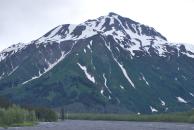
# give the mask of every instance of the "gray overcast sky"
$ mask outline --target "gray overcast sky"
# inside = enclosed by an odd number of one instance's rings
[[[136,21],[153,27],[167,37],[168,40],[172,42],[181,42],[194,44],[194,0],[0,0],[0,50],[4,49],[12,44],[15,44],[19,42],[29,42],[38,38],[56,26],[63,24],[70,23],[77,24],[90,19],[96,18],[103,15],[107,15],[109,11],[110,12],[114,12],[119,14],[130,18]]]

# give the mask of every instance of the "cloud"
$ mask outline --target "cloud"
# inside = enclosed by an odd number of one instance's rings
[[[153,27],[167,37],[169,41],[194,43],[194,36],[193,38],[194,30],[194,19],[193,15],[194,9],[194,0],[128,0],[66,0],[0,0],[0,50],[12,44],[20,42],[29,42],[38,38],[56,26],[61,24],[70,23],[77,24],[87,20],[88,19],[93,19],[103,15],[107,15],[109,11],[110,12],[115,12],[139,22]]]

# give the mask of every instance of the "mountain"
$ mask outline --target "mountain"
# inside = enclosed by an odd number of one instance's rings
[[[43,36],[29,43],[21,43],[11,46],[0,53],[0,95],[8,98],[15,103],[37,106],[45,106],[57,108],[64,107],[66,111],[79,112],[89,112],[142,113],[155,113],[191,110],[194,106],[194,46],[188,44],[174,43],[167,42],[167,39],[153,28],[134,21],[114,13],[110,13],[106,16],[103,16],[93,20],[89,20],[78,25],[66,24],[58,26],[47,33]]]

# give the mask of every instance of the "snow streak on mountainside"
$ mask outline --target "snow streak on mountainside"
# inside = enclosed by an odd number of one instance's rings
[[[40,73],[40,70],[37,76],[35,76],[28,80],[22,83],[23,84],[25,84],[35,79],[39,78],[46,73],[52,69],[59,63],[63,60],[64,60],[64,59],[71,51],[74,45],[73,43],[73,45],[70,51],[69,51],[65,53],[66,52],[61,52],[61,57],[58,59],[53,63],[51,63],[45,59],[45,61],[48,65],[48,68],[44,69],[44,72],[42,73]]]
[[[92,76],[87,72],[87,68],[86,67],[81,65],[82,64],[77,63],[79,67],[83,70],[86,76],[91,82],[95,83],[95,78]]]

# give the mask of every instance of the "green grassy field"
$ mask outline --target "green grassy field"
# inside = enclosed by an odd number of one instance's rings
[[[77,120],[102,120],[119,121],[135,121],[152,122],[179,122],[194,123],[194,111],[192,111],[188,112],[176,113],[162,114],[144,115],[135,115],[125,114],[102,114],[84,113],[79,113],[81,114],[75,113],[77,114],[73,113],[66,114],[66,119]]]
[[[28,121],[28,122],[17,123],[9,125],[5,124],[0,124],[0,127],[6,128],[11,127],[20,127],[29,126],[33,126],[37,124],[37,122]]]

